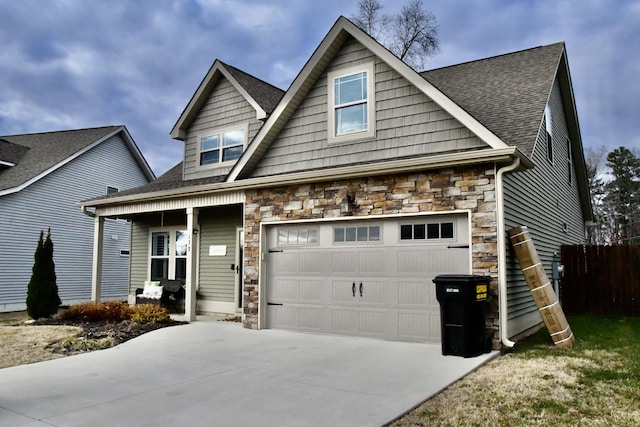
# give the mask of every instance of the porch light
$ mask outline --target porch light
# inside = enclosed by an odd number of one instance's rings
[[[349,214],[354,213],[358,206],[355,201],[355,196],[353,195],[348,194],[342,199],[341,206],[341,210],[340,208],[341,213],[347,213]]]

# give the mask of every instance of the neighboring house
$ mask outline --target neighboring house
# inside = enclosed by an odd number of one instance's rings
[[[506,230],[517,225],[528,225],[546,268],[561,244],[583,242],[585,221],[591,219],[583,152],[564,43],[558,43],[418,74],[345,18],[339,19],[285,93],[220,61],[215,61],[171,131],[172,138],[184,141],[184,161],[149,185],[83,203],[95,211],[98,232],[102,218],[123,218],[133,221],[130,295],[148,279],[175,278],[186,280],[186,319],[194,320],[197,312],[240,313],[247,329],[278,328],[423,342],[440,340],[440,315],[432,278],[445,273],[491,275],[488,325],[494,330],[494,348],[542,322],[506,238]],[[99,276],[93,278],[96,292],[102,287]]]
[[[92,261],[94,224],[81,210],[78,201],[146,184],[155,177],[124,125],[95,128],[20,135],[0,136],[0,311],[25,310],[27,287],[31,275],[35,252],[40,232],[51,229],[59,295],[64,305],[91,300]],[[108,299],[126,299],[128,294],[128,273],[131,225],[127,220],[108,220],[104,229],[106,237],[103,244],[103,269],[104,297]]]

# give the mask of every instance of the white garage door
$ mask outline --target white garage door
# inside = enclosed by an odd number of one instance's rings
[[[432,279],[439,274],[470,274],[468,218],[464,213],[376,221],[342,221],[270,226],[267,230],[266,279],[266,328],[272,328],[373,337],[400,341],[435,342],[440,341],[440,322],[439,307]]]

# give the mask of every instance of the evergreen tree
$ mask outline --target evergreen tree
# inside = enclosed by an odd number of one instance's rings
[[[28,315],[34,319],[46,317],[50,317],[56,313],[61,303],[58,293],[53,255],[53,243],[51,239],[50,228],[45,241],[42,230],[34,256],[34,264],[32,270],[32,275],[28,285],[26,302]]]
[[[605,185],[606,193],[604,200],[608,218],[612,225],[613,231],[613,243],[627,244],[635,242],[640,235],[640,222],[638,216],[638,205],[640,201],[640,159],[631,151],[624,147],[620,147],[607,154],[607,164],[610,169],[612,180]]]

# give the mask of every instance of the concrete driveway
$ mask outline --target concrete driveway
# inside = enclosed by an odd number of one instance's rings
[[[269,330],[255,331],[244,329],[238,324],[211,320],[200,320],[187,325],[160,329],[110,349],[29,365],[0,369],[0,426],[207,426],[222,425],[245,426],[379,426],[391,421],[495,356],[496,352],[469,359],[441,355],[440,346]]]

